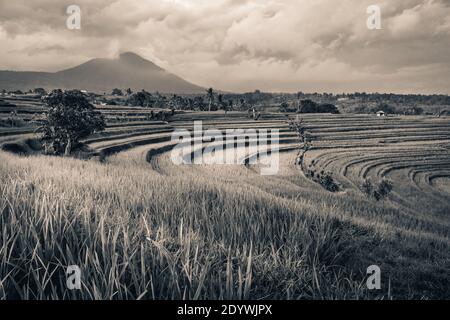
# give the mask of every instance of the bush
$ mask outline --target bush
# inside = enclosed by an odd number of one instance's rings
[[[296,111],[295,109],[290,106],[287,102],[282,102],[284,103],[281,103],[279,107],[279,111],[283,113],[292,112]]]
[[[305,171],[304,169],[305,176],[309,178],[315,182],[318,183],[328,191],[333,192],[337,192],[341,189],[340,188],[339,184],[335,181],[330,172],[326,173],[322,171],[319,173],[316,172],[315,169],[306,169]]]
[[[327,113],[338,114],[340,113],[336,106],[332,104],[320,104],[317,109],[317,113]]]
[[[374,192],[374,196],[377,201],[378,201],[387,197],[391,192],[393,188],[393,184],[391,181],[387,180],[382,180],[379,184],[377,190]]]
[[[335,105],[331,104],[320,104],[320,105],[311,100],[301,100],[298,112],[301,113],[326,113],[339,114],[339,111]]]
[[[391,193],[393,189],[393,185],[392,181],[385,179],[378,183],[378,184],[375,188],[375,186],[370,179],[365,179],[362,185],[361,186],[361,190],[367,197],[372,198],[378,201],[385,199]]]
[[[317,109],[317,104],[313,101],[308,99],[306,100],[301,100],[300,102],[299,109],[299,113],[316,113]]]
[[[369,179],[365,179],[361,187],[361,191],[367,196],[371,196],[373,193],[374,187],[372,181]]]
[[[414,106],[410,108],[405,111],[405,115],[420,115],[424,113],[424,110],[422,108]]]
[[[319,179],[319,183],[327,190],[331,192],[335,192],[339,191],[339,186],[335,181],[330,172],[325,174],[321,175]]]

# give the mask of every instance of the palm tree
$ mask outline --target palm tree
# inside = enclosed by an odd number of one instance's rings
[[[300,109],[301,103],[302,92],[298,92],[297,95],[297,113],[300,113]]]
[[[207,89],[207,96],[209,100],[209,104],[208,108],[209,112],[211,111],[211,107],[214,97],[214,92],[212,88],[208,88],[210,89]]]

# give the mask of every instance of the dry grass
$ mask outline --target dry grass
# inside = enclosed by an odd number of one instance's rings
[[[122,299],[151,298],[159,299],[240,298],[331,298],[364,294],[358,283],[346,277],[342,261],[349,259],[350,228],[335,218],[329,217],[313,218],[310,213],[303,213],[301,208],[260,194],[253,194],[241,189],[221,188],[207,181],[187,181],[181,178],[164,178],[143,169],[106,166],[74,160],[39,157],[19,158],[2,153],[1,219],[2,237],[0,268],[1,288],[0,293],[3,298],[41,299],[50,298]],[[78,264],[83,270],[83,290],[76,292],[65,290],[65,266]]]
[[[425,232],[421,234],[386,223],[376,216],[396,210],[373,206],[367,209],[375,216],[371,218],[356,214],[366,203],[353,197],[340,198],[313,191],[302,198],[276,195],[258,187],[257,180],[253,188],[239,183],[225,184],[200,175],[163,176],[143,166],[128,167],[126,162],[103,165],[95,162],[39,156],[26,158],[0,153],[1,166],[0,207],[1,244],[0,249],[0,297],[6,299],[241,299],[297,299],[301,298],[318,299],[392,297],[445,297],[441,274],[428,276],[426,283],[403,283],[410,272],[394,269],[418,255],[417,259],[424,258],[425,250],[448,251],[448,239]],[[364,287],[365,267],[378,262],[385,271],[384,279],[391,278],[393,289],[388,297],[387,284],[380,292],[370,293]],[[82,269],[82,291],[66,290],[65,268],[75,263]],[[432,261],[415,265],[424,272],[442,270],[434,263],[445,261],[446,257],[441,254],[432,257]],[[314,196],[322,198],[322,205],[314,203]],[[391,250],[403,250],[401,259]],[[396,237],[405,243],[396,246]],[[420,238],[422,246],[414,243]],[[402,278],[392,279],[397,274]]]

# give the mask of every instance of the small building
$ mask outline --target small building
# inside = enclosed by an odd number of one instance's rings
[[[386,115],[387,114],[383,111],[379,111],[375,114],[379,117],[385,117]]]

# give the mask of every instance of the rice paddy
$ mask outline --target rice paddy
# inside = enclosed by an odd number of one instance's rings
[[[29,152],[24,156],[0,150],[0,299],[411,299],[450,298],[450,120],[444,117],[378,117],[367,115],[302,115],[312,146],[305,154],[303,166],[331,172],[341,186],[340,192],[330,193],[308,178],[295,162],[299,145],[296,134],[289,129],[289,121],[296,117],[273,113],[264,113],[259,121],[250,120],[244,112],[179,112],[168,121],[148,120],[150,109],[113,106],[98,106],[108,121],[107,129],[86,139],[92,157],[88,160],[52,157]],[[171,138],[175,129],[191,129],[197,120],[202,120],[203,129],[279,129],[279,174],[269,176],[260,175],[261,165],[175,165],[170,156],[176,144]],[[38,101],[13,98],[3,100],[17,105],[16,113],[26,124],[19,128],[0,128],[0,145],[9,146],[20,145],[26,151],[34,151],[29,140],[34,137],[33,115],[44,110]],[[366,177],[376,180],[387,178],[393,181],[394,189],[386,200],[378,202],[366,198],[359,188]],[[77,264],[82,272],[82,289],[73,291],[66,287],[66,267]],[[367,269],[371,264],[380,266],[382,273],[382,290],[370,290],[366,287]],[[0,113],[6,117],[13,106],[1,105]],[[258,154],[248,153],[243,161]],[[203,151],[210,142],[199,145]]]

